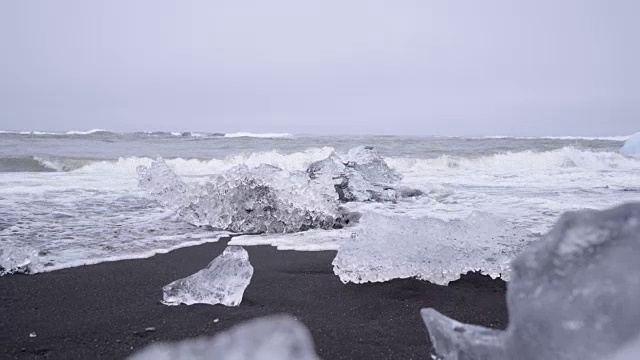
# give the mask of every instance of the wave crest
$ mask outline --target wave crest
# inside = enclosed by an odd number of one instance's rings
[[[475,158],[468,158],[444,155],[437,158],[427,159],[399,157],[386,159],[390,166],[401,172],[430,172],[434,170],[455,169],[477,171],[510,172],[546,171],[571,168],[587,170],[607,170],[619,168],[626,169],[640,169],[640,161],[629,158],[614,152],[598,152],[578,149],[573,147],[565,147],[557,150],[538,152],[529,150],[520,152],[510,152]]]

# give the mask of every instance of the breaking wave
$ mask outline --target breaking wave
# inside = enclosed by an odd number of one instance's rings
[[[435,158],[389,157],[384,160],[393,168],[401,173],[410,172],[424,172],[461,170],[476,171],[509,172],[517,173],[531,171],[568,170],[589,170],[640,169],[640,159],[625,156],[615,152],[600,152],[584,150],[570,147],[542,152],[529,151],[501,153],[489,156],[473,158],[445,155]],[[266,163],[287,171],[296,171],[305,170],[313,162],[327,158],[335,150],[331,147],[309,148],[301,152],[283,153],[275,150],[269,151],[245,153],[223,158],[203,159],[186,159],[180,158],[166,159],[167,164],[179,174],[191,176],[218,174],[239,165],[245,165],[252,169]],[[0,172],[66,172],[70,171],[91,172],[109,172],[135,174],[138,166],[149,166],[154,159],[146,157],[130,157],[113,160],[97,160],[62,158],[32,157],[9,157],[0,159]]]
[[[88,160],[70,159],[49,159],[41,157],[8,157],[6,158],[0,158],[0,173],[7,172],[57,172],[72,171],[80,168],[92,162]]]
[[[204,160],[200,159],[185,159],[181,158],[165,159],[166,163],[180,175],[204,175],[217,174],[228,170],[240,165],[245,165],[250,168],[254,168],[264,164],[275,166],[283,170],[290,171],[304,170],[313,162],[328,157],[334,149],[330,147],[312,148],[304,151],[287,154],[276,151],[246,153],[219,159]],[[121,158],[116,161],[100,161],[85,166],[78,170],[84,172],[123,172],[135,174],[138,166],[148,166],[155,160],[147,157],[131,157],[129,158]]]
[[[402,173],[406,171],[418,172],[448,169],[455,169],[477,171],[512,172],[544,171],[558,169],[596,170],[627,169],[640,169],[640,161],[622,155],[614,152],[598,152],[578,149],[571,147],[566,147],[560,149],[542,152],[537,152],[529,150],[520,152],[509,152],[474,158],[468,158],[445,155],[433,159],[410,158],[386,158],[389,165]]]

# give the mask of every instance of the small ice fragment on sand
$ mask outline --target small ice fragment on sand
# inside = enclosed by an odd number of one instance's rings
[[[228,360],[318,360],[310,333],[304,325],[288,315],[277,315],[249,321],[236,326],[211,338],[205,337],[194,339],[190,339],[175,343],[168,343],[154,344],[131,356],[128,360],[172,360],[176,359],[205,360],[213,359]]]
[[[496,278],[501,277],[508,281],[509,271],[509,263],[528,241],[532,240],[531,233],[487,214],[475,213],[465,219],[448,221],[427,217],[414,219],[403,216],[388,216],[375,213],[365,213],[360,220],[360,229],[354,237],[342,241],[333,264],[334,273],[344,282],[360,283],[389,281],[398,278],[416,278],[429,281],[435,284],[445,285],[470,271],[478,271]]]
[[[217,257],[205,268],[185,278],[177,280],[163,287],[163,303],[170,305],[177,305],[181,303],[188,305],[199,303],[212,304],[222,304],[228,306],[236,306],[241,303],[243,294],[250,282],[254,270],[249,261],[248,253],[241,246],[228,246],[221,255]]]
[[[217,318],[216,319],[215,318],[213,322],[215,323],[218,323],[219,321],[219,319]]]
[[[616,352],[640,336],[640,260],[640,203],[633,203],[602,211],[588,210],[564,214],[551,231],[540,240],[529,245],[512,263],[512,279],[508,286],[507,297],[510,321],[506,332],[460,323],[443,315],[432,309],[423,309],[421,313],[436,353],[446,360],[504,360],[517,359],[528,360],[549,359],[572,360],[592,360],[609,358]]]
[[[37,337],[37,336],[36,332],[31,332],[29,335],[30,338],[33,338]]]

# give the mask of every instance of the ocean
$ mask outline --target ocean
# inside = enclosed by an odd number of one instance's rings
[[[464,218],[475,212],[489,214],[533,233],[542,233],[548,230],[563,212],[585,208],[602,209],[630,201],[640,201],[640,158],[623,156],[619,152],[626,137],[598,138],[554,137],[537,138],[489,137],[470,138],[456,137],[332,136],[239,133],[233,134],[148,132],[144,133],[118,133],[97,130],[85,132],[52,133],[36,132],[0,132],[0,263],[1,273],[25,266],[33,273],[121,259],[142,258],[181,247],[217,240],[229,232],[190,225],[168,208],[163,207],[138,185],[137,167],[150,165],[155,158],[162,157],[173,171],[188,182],[197,183],[243,164],[251,169],[266,164],[291,172],[304,171],[312,162],[326,158],[333,152],[344,154],[352,148],[365,145],[375,147],[390,167],[402,175],[401,184],[423,191],[424,195],[390,202],[364,202],[346,204],[351,210],[417,218],[429,217],[448,221]],[[331,238],[345,238],[346,230],[313,230],[307,233],[269,235],[261,238],[251,237],[246,242],[284,244],[290,249],[313,250],[334,248]],[[402,246],[403,238],[397,238],[398,246]],[[319,242],[327,246],[311,246]]]

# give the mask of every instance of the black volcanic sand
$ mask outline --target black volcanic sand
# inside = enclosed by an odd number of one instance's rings
[[[2,320],[0,327],[0,358],[97,359],[120,359],[155,341],[179,340],[202,335],[213,335],[243,321],[271,314],[288,313],[300,320],[310,329],[319,355],[325,359],[428,359],[431,345],[419,313],[421,308],[430,307],[460,321],[496,328],[506,328],[505,282],[476,274],[469,274],[445,287],[411,279],[364,285],[344,284],[333,274],[331,264],[336,252],[306,252],[280,251],[268,246],[246,247],[255,270],[251,283],[246,290],[242,304],[236,308],[217,305],[166,306],[159,303],[164,285],[202,269],[226,247],[226,241],[177,250],[146,259],[111,262],[33,275],[15,275],[0,277]],[[157,331],[145,332],[147,327],[155,327]],[[32,332],[38,335],[34,338],[29,337]]]

